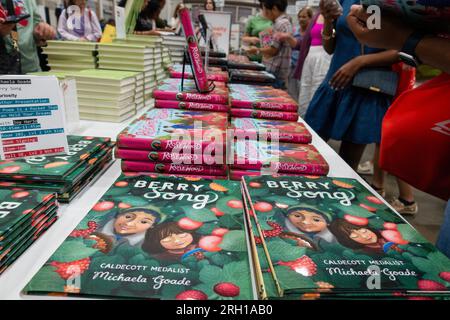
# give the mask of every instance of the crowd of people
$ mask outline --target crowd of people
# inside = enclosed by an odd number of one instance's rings
[[[397,18],[382,14],[381,29],[370,29],[365,25],[369,16],[358,0],[321,0],[318,11],[306,6],[297,13],[298,23],[293,23],[286,11],[288,5],[287,0],[259,0],[260,9],[258,14],[249,18],[243,35],[242,42],[250,59],[264,63],[267,71],[276,77],[274,87],[287,91],[299,104],[299,113],[312,128],[326,141],[333,139],[341,142],[339,153],[352,169],[361,171],[373,168],[372,186],[380,195],[385,196],[385,173],[382,168],[388,168],[391,173],[398,176],[399,196],[389,202],[401,214],[415,214],[418,210],[411,184],[433,194],[433,190],[421,185],[424,180],[434,181],[440,179],[450,182],[448,166],[433,176],[426,177],[417,172],[406,174],[402,167],[410,166],[411,160],[403,148],[395,148],[395,141],[411,141],[401,137],[403,133],[388,126],[392,121],[394,109],[411,102],[426,88],[440,88],[447,92],[446,101],[436,101],[435,112],[440,113],[443,121],[450,119],[450,75],[450,39],[414,29]],[[37,12],[35,0],[9,0],[28,13],[30,17],[15,24],[9,23],[0,14],[0,73],[17,73],[17,60],[22,73],[39,71],[37,48],[50,39],[60,38],[65,40],[98,41],[103,33],[95,12],[86,6],[86,0],[69,0],[60,15],[57,30],[44,22]],[[181,4],[175,7],[170,23],[159,16],[167,0],[145,0],[136,23],[135,33],[143,35],[157,35],[164,31],[182,33],[178,11]],[[444,72],[430,83],[415,88],[415,77],[414,68],[417,63],[423,63],[440,69]],[[442,250],[450,256],[450,201],[447,206],[445,221],[438,244]],[[365,164],[360,163],[365,147],[370,144],[376,144],[373,160]],[[74,5],[80,9],[81,20],[72,27],[68,27]],[[366,86],[368,81],[376,83],[384,79],[387,90],[375,91]],[[214,0],[206,0],[202,9],[216,11]],[[389,159],[396,156],[398,169],[388,166]],[[448,159],[450,150],[445,148],[437,155]],[[396,77],[378,78],[395,73]],[[430,108],[434,108],[433,101],[429,101]],[[20,53],[20,59],[13,58]],[[125,6],[125,0],[120,5]]]

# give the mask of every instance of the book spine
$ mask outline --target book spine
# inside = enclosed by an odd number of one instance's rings
[[[207,77],[207,79],[212,81],[219,82],[228,82],[229,80],[228,76],[225,74],[208,74]],[[182,72],[172,70],[171,72],[170,70],[170,78],[172,78],[181,79],[183,74],[182,73]],[[185,71],[184,77],[187,79],[192,79],[193,77],[191,73],[186,73]]]
[[[209,86],[200,51],[198,47],[197,40],[193,28],[189,9],[183,7],[179,12],[179,14],[184,33],[188,44],[188,51],[190,58],[194,79],[197,84],[198,88],[200,92],[207,92]]]
[[[261,110],[239,109],[235,109],[231,108],[230,110],[231,116],[236,117],[243,117],[263,119],[281,120],[286,121],[298,121],[298,113],[288,112],[267,111]]]
[[[219,104],[228,104],[228,98],[226,95],[210,94],[193,93],[181,92],[175,93],[177,92],[170,92],[157,89],[153,91],[153,98],[163,100],[183,101],[188,102],[199,102]]]
[[[180,109],[195,110],[205,111],[222,112],[228,112],[228,106],[223,104],[204,103],[192,102],[182,102],[166,100],[155,100],[155,107],[158,108]]]
[[[153,163],[122,160],[121,166],[123,171],[146,172],[166,173],[171,174],[195,174],[216,176],[222,176],[227,174],[227,169],[225,165],[221,166],[188,165],[178,164],[157,163]]]
[[[115,153],[116,158],[127,160],[150,162],[176,163],[201,165],[206,164],[206,165],[223,164],[224,162],[224,155],[216,156],[197,154],[191,154],[175,153],[163,151],[151,151],[126,149],[116,148]]]
[[[190,146],[192,151],[210,149],[215,149],[214,142],[209,141],[195,142],[193,141],[181,142],[177,140],[160,140],[148,138],[141,138],[125,136],[119,136],[117,140],[117,147],[121,148],[132,149],[144,150],[157,151],[171,151],[178,148],[183,150],[183,147]],[[217,146],[223,152],[225,148],[224,142]]]
[[[312,140],[312,136],[309,134],[294,133],[284,132],[278,131],[278,141],[283,142],[301,144],[309,144]],[[259,140],[265,140],[266,138],[263,134],[263,131],[259,130],[254,130],[250,129],[250,130],[234,128],[233,131],[233,136],[241,137],[248,136],[250,140],[254,140],[253,137]],[[267,141],[272,141],[273,132],[277,128],[271,128],[270,130],[264,133],[267,137]]]
[[[201,175],[195,174],[197,175],[181,174],[169,174],[150,172],[139,172],[123,171],[124,175],[129,177],[136,176],[149,176],[153,178],[162,177],[182,177],[186,178],[186,180],[196,181],[200,179],[220,180],[227,179],[227,176],[221,176],[205,175]]]
[[[297,112],[298,106],[297,104],[291,103],[287,103],[265,102],[254,102],[248,101],[232,100],[231,103],[232,107],[240,108],[245,109],[256,109],[269,110],[289,112]]]
[[[285,173],[308,174],[322,176],[328,174],[329,168],[328,164],[324,163],[325,164],[301,163],[291,163],[275,162],[270,165],[271,168],[270,171],[276,173],[274,172],[281,174]],[[261,162],[256,163],[252,164],[247,163],[243,164],[234,164],[230,166],[235,169],[252,170],[260,170],[263,166]]]
[[[262,176],[261,171],[253,170],[230,170],[229,175],[231,180],[241,180],[243,176]],[[269,175],[274,177],[285,176],[305,176],[305,174],[297,173],[278,173],[280,174],[275,174]],[[320,176],[310,176],[313,177],[317,178]]]

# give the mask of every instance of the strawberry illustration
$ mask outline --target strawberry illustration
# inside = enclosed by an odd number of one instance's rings
[[[305,255],[300,258],[295,260],[286,262],[281,261],[277,264],[283,266],[287,266],[296,272],[306,277],[312,276],[316,274],[317,272],[317,266],[312,259]]]
[[[214,286],[213,290],[218,294],[224,297],[235,297],[239,295],[240,293],[240,288],[234,284],[230,282],[222,282],[224,283],[219,283]]]
[[[98,227],[96,222],[94,221],[89,221],[87,224],[88,228],[87,229],[77,230],[72,231],[72,233],[68,236],[75,237],[80,237],[84,238],[88,236],[95,231],[96,231],[97,227]]]
[[[201,291],[197,290],[188,290],[178,294],[175,298],[177,300],[207,300],[207,295]]]
[[[270,238],[279,236],[282,232],[283,231],[283,227],[279,224],[275,222],[271,221],[268,221],[267,223],[271,228],[272,226],[272,230],[265,230],[264,229],[263,234],[265,238]]]
[[[440,278],[441,278],[447,282],[450,282],[450,272],[446,271],[448,272],[443,272],[439,273]]]
[[[427,280],[421,279],[423,280],[418,280],[417,285],[420,290],[425,291],[444,291],[448,289],[442,284],[438,282],[431,280]]]
[[[78,276],[82,274],[89,268],[90,262],[90,257],[70,262],[60,262],[54,261],[50,263],[51,266],[56,267],[55,273],[56,271],[61,277],[62,278],[66,280],[72,277],[74,277]]]

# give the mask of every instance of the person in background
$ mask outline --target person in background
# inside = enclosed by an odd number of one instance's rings
[[[289,74],[288,92],[294,99],[298,99],[300,90],[300,86],[299,77],[295,79],[295,72],[300,58],[304,61],[306,55],[300,50],[302,42],[306,33],[307,33],[310,22],[314,15],[313,9],[309,7],[305,7],[299,10],[297,15],[299,23],[299,28],[293,32],[293,35],[286,33],[277,33],[273,36],[281,41],[288,41],[292,48],[293,49],[291,58],[290,75]]]
[[[300,50],[299,58],[293,72],[293,77],[299,86],[299,94],[294,98],[298,98],[299,108],[298,112],[301,117],[304,117],[309,104],[315,92],[322,82],[326,75],[330,66],[331,56],[324,49],[322,45],[322,32],[324,24],[324,19],[322,15],[318,13],[310,18],[310,22],[301,41],[299,41],[289,34],[276,34],[282,41],[288,41],[292,47]]]
[[[37,10],[36,4],[34,0],[15,0],[16,13],[29,13],[31,17],[16,24],[16,27],[18,35],[18,47],[20,52],[22,73],[38,72],[41,71],[39,58],[37,48],[39,46],[45,45],[46,40],[56,39],[56,30],[51,26],[43,21]],[[14,45],[10,35],[7,35],[3,37],[7,50],[10,51]]]
[[[259,48],[253,46],[248,49],[249,54],[263,54],[263,62],[266,66],[266,70],[271,73],[277,78],[273,86],[277,88],[285,90],[287,87],[291,54],[291,47],[288,43],[273,39],[270,46]],[[279,32],[288,33],[292,32],[292,25],[286,13],[287,4],[287,0],[263,0],[263,15],[273,22],[273,33]]]
[[[204,10],[209,11],[216,11],[216,4],[214,0],[206,0],[204,3]]]
[[[394,50],[380,50],[366,47],[363,54],[361,46],[349,29],[340,6],[333,0],[321,0],[320,5],[321,13],[325,19],[322,34],[322,41],[325,51],[333,55],[328,73],[314,95],[305,115],[305,121],[326,141],[330,139],[342,141],[339,152],[340,156],[347,162],[352,169],[356,170],[367,144],[379,143],[381,139],[381,123],[386,112],[391,103],[391,97],[378,92],[352,86],[353,77],[364,67],[379,66],[384,66],[388,67],[398,61],[398,52]],[[350,11],[351,4],[359,3],[359,0],[341,0],[344,15]]]
[[[102,30],[99,21],[95,12],[86,6],[86,0],[69,0],[67,8],[63,10],[59,19],[58,26],[58,31],[63,40],[78,41],[85,41],[96,42],[101,38]]]
[[[161,10],[161,5],[159,0],[150,0],[152,1],[145,0],[141,11],[138,17],[135,28],[135,34],[142,35],[159,35],[161,34],[157,31],[156,20]]]
[[[176,35],[180,35],[182,31],[182,27],[178,12],[183,5],[183,3],[179,3],[175,8],[171,20],[170,24],[173,29],[174,27],[174,31]]]
[[[266,31],[272,27],[272,21],[266,18],[263,13],[262,7],[262,3],[263,2],[259,1],[260,8],[260,12],[256,15],[249,18],[246,25],[244,34],[242,38],[243,43],[250,45],[255,45],[256,47],[260,47],[260,40],[259,35],[262,31]],[[263,57],[260,55],[252,55],[248,57],[251,59],[249,60],[261,62]]]
[[[402,97],[403,101],[413,100],[415,93],[425,86],[433,86],[444,90],[448,87],[448,93],[447,102],[450,101],[450,86],[448,85],[450,77],[450,40],[447,38],[425,33],[421,33],[421,30],[415,30],[411,27],[406,25],[401,19],[384,15],[381,22],[382,28],[378,29],[368,29],[366,23],[368,16],[362,6],[354,5],[348,15],[347,20],[349,27],[355,36],[360,42],[373,47],[397,50],[402,50],[407,42],[413,39],[415,46],[412,50],[412,55],[425,64],[441,69],[444,73],[438,77],[429,81],[421,86],[403,93]],[[450,199],[447,203],[444,215],[444,219],[436,245],[438,249],[450,258]],[[409,159],[405,156],[404,162],[407,163]],[[430,101],[430,109],[434,106]],[[445,106],[449,108],[448,102]]]

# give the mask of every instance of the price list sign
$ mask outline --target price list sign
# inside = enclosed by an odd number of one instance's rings
[[[63,102],[57,78],[52,76],[0,76],[0,159],[5,160],[35,156],[68,153],[68,146],[66,134]]]

